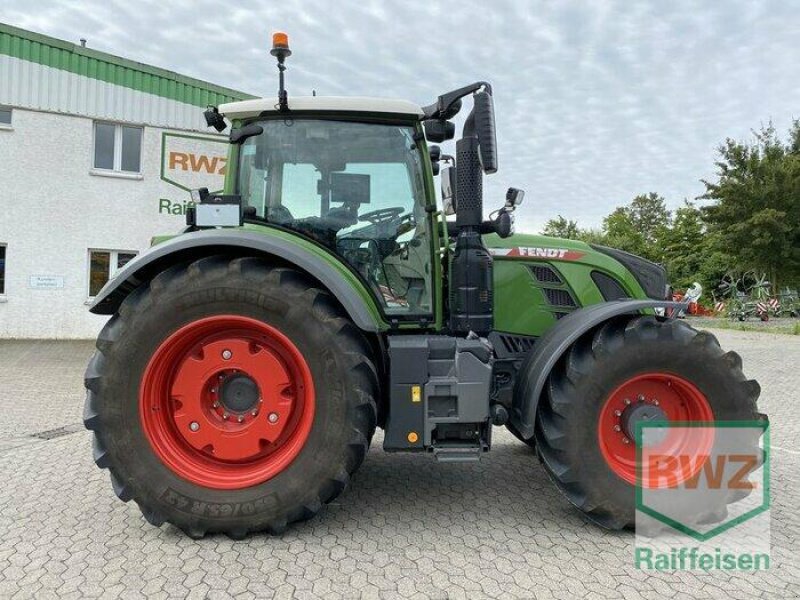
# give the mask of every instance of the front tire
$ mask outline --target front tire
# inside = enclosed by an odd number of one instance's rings
[[[662,411],[656,420],[679,421],[757,421],[761,418],[755,406],[760,390],[757,383],[744,377],[739,356],[733,352],[724,353],[713,334],[695,330],[684,322],[646,317],[617,317],[575,342],[553,369],[537,411],[535,438],[540,458],[548,474],[562,493],[592,521],[608,529],[632,528],[635,523],[636,437],[623,420],[627,406],[639,411]],[[697,506],[689,503],[683,508],[692,520],[710,522],[723,516],[727,504],[738,498],[729,497],[719,506]],[[755,438],[753,451],[757,452],[758,442]]]
[[[99,335],[96,352],[86,371],[85,426],[94,432],[93,448],[96,465],[109,469],[114,490],[123,501],[135,500],[148,521],[157,526],[169,521],[194,538],[220,531],[237,539],[253,531],[281,532],[291,522],[311,518],[325,504],[341,493],[364,458],[375,428],[378,381],[369,346],[332,297],[302,272],[271,265],[257,258],[210,257],[168,269],[132,293]]]

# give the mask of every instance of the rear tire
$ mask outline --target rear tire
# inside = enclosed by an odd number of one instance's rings
[[[687,410],[688,417],[676,420],[756,421],[762,419],[755,406],[761,389],[755,381],[746,379],[741,370],[741,359],[736,353],[723,351],[715,337],[709,333],[695,330],[684,322],[672,320],[665,321],[652,317],[624,317],[609,321],[573,344],[551,373],[537,411],[535,438],[540,458],[548,474],[565,497],[592,521],[608,529],[632,528],[635,523],[635,465],[631,482],[629,465],[621,464],[605,443],[605,434],[619,437],[624,436],[604,421],[604,410],[618,390],[653,376],[655,387],[661,374],[674,384],[686,385],[686,397],[679,396],[677,405],[692,406],[692,389],[699,392],[696,411]],[[730,496],[719,506],[686,505],[685,510],[696,522],[714,522],[724,516],[727,504],[738,499]],[[758,439],[754,439],[753,451],[758,453]],[[635,440],[628,439],[631,448],[635,448]]]
[[[329,294],[301,271],[273,266],[257,258],[210,257],[168,269],[134,291],[102,330],[85,377],[87,392],[84,423],[94,433],[93,448],[96,465],[109,469],[115,494],[124,501],[135,500],[148,521],[157,526],[168,521],[195,538],[217,531],[238,539],[252,531],[282,532],[289,523],[313,517],[323,505],[340,494],[364,459],[376,425],[377,376],[368,343]],[[223,370],[229,346],[237,353],[230,365],[243,355],[254,367]],[[210,435],[207,446],[194,448],[192,435]],[[272,425],[283,427],[274,439],[259,436]],[[223,385],[213,386],[217,377],[230,387],[223,398]],[[267,395],[281,408],[269,412]],[[211,382],[206,387],[195,385],[208,374]],[[285,424],[276,415],[285,410]],[[181,417],[190,407],[192,418]],[[220,338],[226,350],[218,352]],[[249,383],[240,375],[253,376]]]

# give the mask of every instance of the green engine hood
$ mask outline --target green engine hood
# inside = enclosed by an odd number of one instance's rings
[[[524,335],[539,336],[549,329],[558,318],[578,308],[606,301],[596,281],[604,276],[613,279],[628,298],[643,299],[648,297],[632,272],[618,260],[584,242],[531,234],[515,234],[505,240],[493,234],[484,236],[484,241],[494,259],[494,302],[496,330]]]

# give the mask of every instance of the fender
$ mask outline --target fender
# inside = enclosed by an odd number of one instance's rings
[[[685,309],[683,304],[668,301],[650,300],[619,300],[592,305],[575,311],[560,320],[538,340],[523,363],[515,385],[511,415],[511,422],[525,439],[533,437],[536,411],[545,384],[552,369],[567,349],[584,334],[608,320],[617,316],[636,313],[644,309],[661,308]],[[679,310],[674,310],[672,315],[677,315]]]
[[[113,315],[127,296],[140,285],[177,262],[195,260],[205,256],[221,253],[228,253],[237,256],[259,255],[272,256],[301,269],[319,281],[341,304],[349,316],[360,329],[371,332],[380,331],[387,328],[370,293],[352,272],[335,257],[317,248],[313,243],[294,239],[280,231],[262,233],[244,230],[205,230],[196,232],[186,233],[156,245],[132,260],[105,285],[90,306],[90,312],[103,315]]]

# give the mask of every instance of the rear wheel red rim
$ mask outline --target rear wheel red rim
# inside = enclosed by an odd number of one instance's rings
[[[688,427],[680,427],[679,424],[691,424],[710,423],[714,421],[714,415],[706,396],[689,380],[671,373],[653,372],[631,377],[618,386],[607,398],[600,413],[598,424],[598,442],[605,462],[615,474],[630,484],[637,484],[637,441],[635,433],[635,421],[644,419],[659,422],[675,423],[676,427],[664,429],[664,438],[655,449],[660,455],[676,456],[707,457],[713,444],[713,430],[709,428],[699,428],[693,431]],[[676,472],[669,484],[674,486],[696,475],[703,466],[703,460],[695,460],[689,463],[689,467]],[[650,487],[646,479],[641,484]]]
[[[220,315],[201,319],[183,326],[159,345],[145,369],[140,388],[139,413],[143,431],[158,458],[179,477],[205,487],[219,489],[241,489],[267,481],[282,472],[300,453],[310,434],[315,410],[315,393],[310,369],[297,347],[276,328],[252,318],[232,315]]]

